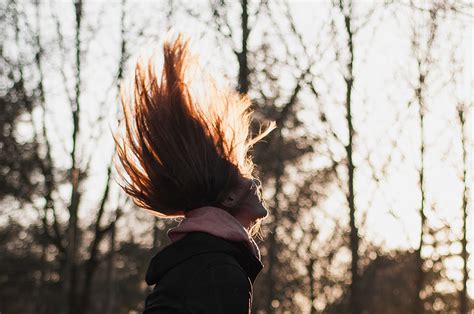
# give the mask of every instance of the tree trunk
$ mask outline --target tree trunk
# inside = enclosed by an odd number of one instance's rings
[[[116,233],[115,222],[110,232],[110,248],[108,260],[106,268],[106,282],[107,292],[106,296],[107,298],[105,302],[105,314],[112,314],[116,312],[114,307],[115,303],[115,284],[114,280],[115,270],[114,260],[115,256],[115,237]]]
[[[279,223],[279,197],[282,190],[282,183],[281,178],[283,174],[283,162],[280,153],[279,153],[274,157],[278,159],[276,163],[277,167],[275,174],[275,188],[273,209],[271,214],[273,219],[270,225],[271,233],[268,240],[268,251],[267,256],[268,260],[267,269],[267,282],[268,294],[266,302],[266,314],[273,313],[274,309],[272,304],[276,297],[275,278],[274,280],[275,272],[275,266],[277,258],[277,237],[276,230]],[[280,147],[282,142],[282,136],[279,128],[274,142],[277,147]]]
[[[315,279],[313,273],[314,273],[314,269],[315,259],[311,257],[308,267],[308,271],[310,290],[310,303],[311,307],[310,314],[316,314],[316,302],[315,283],[316,285]]]
[[[248,23],[248,0],[242,0],[241,2],[242,12],[241,16],[242,38],[242,44],[241,51],[237,53],[238,60],[239,64],[238,87],[238,92],[246,94],[249,90],[250,85],[249,80],[249,75],[250,71],[248,65],[248,49],[247,47],[250,31]]]
[[[419,76],[419,86],[416,91],[416,96],[419,108],[418,115],[420,126],[420,158],[419,181],[419,187],[421,196],[420,199],[420,207],[419,211],[420,219],[420,238],[418,247],[416,251],[417,266],[416,283],[416,291],[413,314],[418,314],[423,313],[423,301],[421,298],[421,292],[424,286],[424,269],[423,271],[424,260],[422,255],[422,251],[424,243],[424,237],[426,226],[425,198],[424,179],[424,173],[425,171],[424,167],[425,147],[425,129],[424,122],[425,112],[423,91],[424,75],[420,73]]]
[[[69,213],[70,215],[68,229],[68,245],[67,264],[68,286],[68,313],[73,314],[78,313],[78,307],[76,303],[77,291],[77,267],[78,235],[78,212],[80,200],[80,196],[79,187],[81,179],[80,169],[77,163],[76,157],[76,153],[80,121],[80,103],[81,81],[81,32],[82,10],[82,0],[78,0],[74,3],[75,9],[76,26],[75,29],[75,59],[76,63],[75,76],[75,102],[71,104],[72,117],[73,121],[72,145],[71,156],[71,169],[70,173],[72,186],[71,197],[69,207]]]
[[[462,250],[461,255],[463,262],[463,268],[462,289],[460,295],[460,314],[467,314],[469,309],[469,301],[467,293],[467,282],[469,278],[468,267],[468,263],[469,255],[467,251],[467,230],[468,208],[468,189],[467,166],[468,168],[467,159],[467,138],[465,129],[466,125],[464,108],[461,104],[458,109],[458,113],[461,129],[462,158],[463,161],[462,166],[463,166],[462,173],[463,188],[462,205],[462,219],[463,223],[462,230],[462,240],[461,238]]]
[[[346,66],[347,73],[345,77],[346,89],[346,97],[345,101],[346,113],[346,119],[348,130],[348,143],[345,148],[346,152],[346,159],[348,174],[348,179],[347,183],[348,189],[347,199],[349,208],[350,240],[351,262],[350,307],[351,313],[356,314],[361,313],[359,301],[359,273],[358,269],[359,257],[358,248],[359,250],[359,241],[358,228],[356,225],[356,210],[354,186],[354,178],[355,166],[353,160],[353,142],[355,135],[353,124],[352,109],[352,92],[354,80],[353,73],[354,51],[353,38],[353,34],[351,22],[352,16],[352,2],[348,3],[348,13],[344,14],[344,5],[342,0],[340,0],[339,7],[344,16],[344,23],[347,36],[347,43],[349,51],[349,60]]]

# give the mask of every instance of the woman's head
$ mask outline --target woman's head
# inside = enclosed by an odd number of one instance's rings
[[[189,40],[184,40],[180,34],[174,42],[163,44],[164,62],[161,77],[156,72],[152,61],[145,64],[138,63],[135,69],[134,91],[132,97],[122,96],[122,105],[124,113],[125,133],[123,137],[114,135],[119,161],[117,165],[122,180],[121,185],[125,192],[129,194],[138,206],[152,211],[162,217],[171,217],[180,216],[187,210],[204,206],[216,206],[224,208],[235,213],[235,206],[243,206],[247,202],[253,203],[250,194],[245,194],[244,203],[229,203],[229,196],[236,198],[245,191],[252,194],[253,172],[254,165],[248,152],[250,147],[273,129],[273,124],[264,131],[253,137],[249,133],[251,118],[251,102],[247,97],[227,88],[217,88],[212,78],[200,83],[205,89],[206,97],[199,98],[193,95],[190,88],[193,82],[189,69],[195,59],[189,55]],[[254,193],[261,200],[260,195]]]
[[[258,231],[259,224],[258,223],[261,219],[266,217],[268,213],[262,195],[260,181],[256,179],[241,178],[239,184],[225,195],[221,203],[221,207],[225,209],[241,222],[243,226],[250,230],[255,229],[254,231]]]

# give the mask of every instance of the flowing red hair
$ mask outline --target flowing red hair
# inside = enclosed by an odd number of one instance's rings
[[[164,61],[161,77],[158,76],[151,58],[147,64],[138,62],[135,69],[133,97],[127,97],[121,88],[121,101],[124,114],[124,136],[113,135],[116,144],[118,160],[115,164],[121,180],[120,185],[125,192],[130,195],[136,205],[148,210],[161,217],[171,217],[183,215],[186,210],[203,206],[219,206],[225,194],[238,186],[240,177],[252,178],[254,167],[249,151],[252,145],[268,134],[274,127],[273,123],[263,131],[252,137],[249,132],[251,121],[251,102],[249,98],[229,88],[219,88],[213,79],[199,80],[203,84],[206,97],[200,99],[191,93],[191,83],[196,83],[196,78],[190,77],[189,68],[198,60],[189,54],[189,39],[184,39],[180,33],[174,42],[165,42],[163,46]]]

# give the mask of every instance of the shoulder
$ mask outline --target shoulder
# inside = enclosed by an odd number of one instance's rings
[[[252,299],[252,285],[246,273],[233,257],[223,253],[214,252],[212,253],[203,254],[208,261],[204,266],[196,270],[189,280],[186,290],[185,304],[191,313],[202,311],[208,313],[215,311],[215,313],[248,313],[251,307]]]
[[[229,279],[235,279],[241,282],[243,281],[248,282],[248,277],[245,271],[233,256],[229,254],[222,252],[208,252],[195,256],[195,259],[201,259],[207,262],[203,263],[195,263],[198,265],[202,265],[198,270],[197,268],[191,279],[191,281],[198,279],[198,278],[207,277],[217,282],[224,282]]]
[[[189,286],[207,286],[210,288],[219,287],[226,288],[230,287],[236,290],[243,287],[247,291],[252,288],[247,274],[242,267],[232,255],[222,252],[208,252],[194,256],[188,262],[188,266],[193,266],[194,269],[189,279]],[[196,289],[191,288],[191,293]]]

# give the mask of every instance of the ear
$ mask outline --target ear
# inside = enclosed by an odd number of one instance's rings
[[[241,179],[241,181],[239,185],[228,192],[227,193],[221,203],[224,207],[232,208],[240,204],[244,197],[246,197],[250,191],[252,180],[246,179]]]
[[[226,207],[232,208],[236,206],[241,197],[242,196],[238,194],[242,194],[234,190],[233,190],[228,193],[227,194],[222,202],[222,206],[223,205]]]

